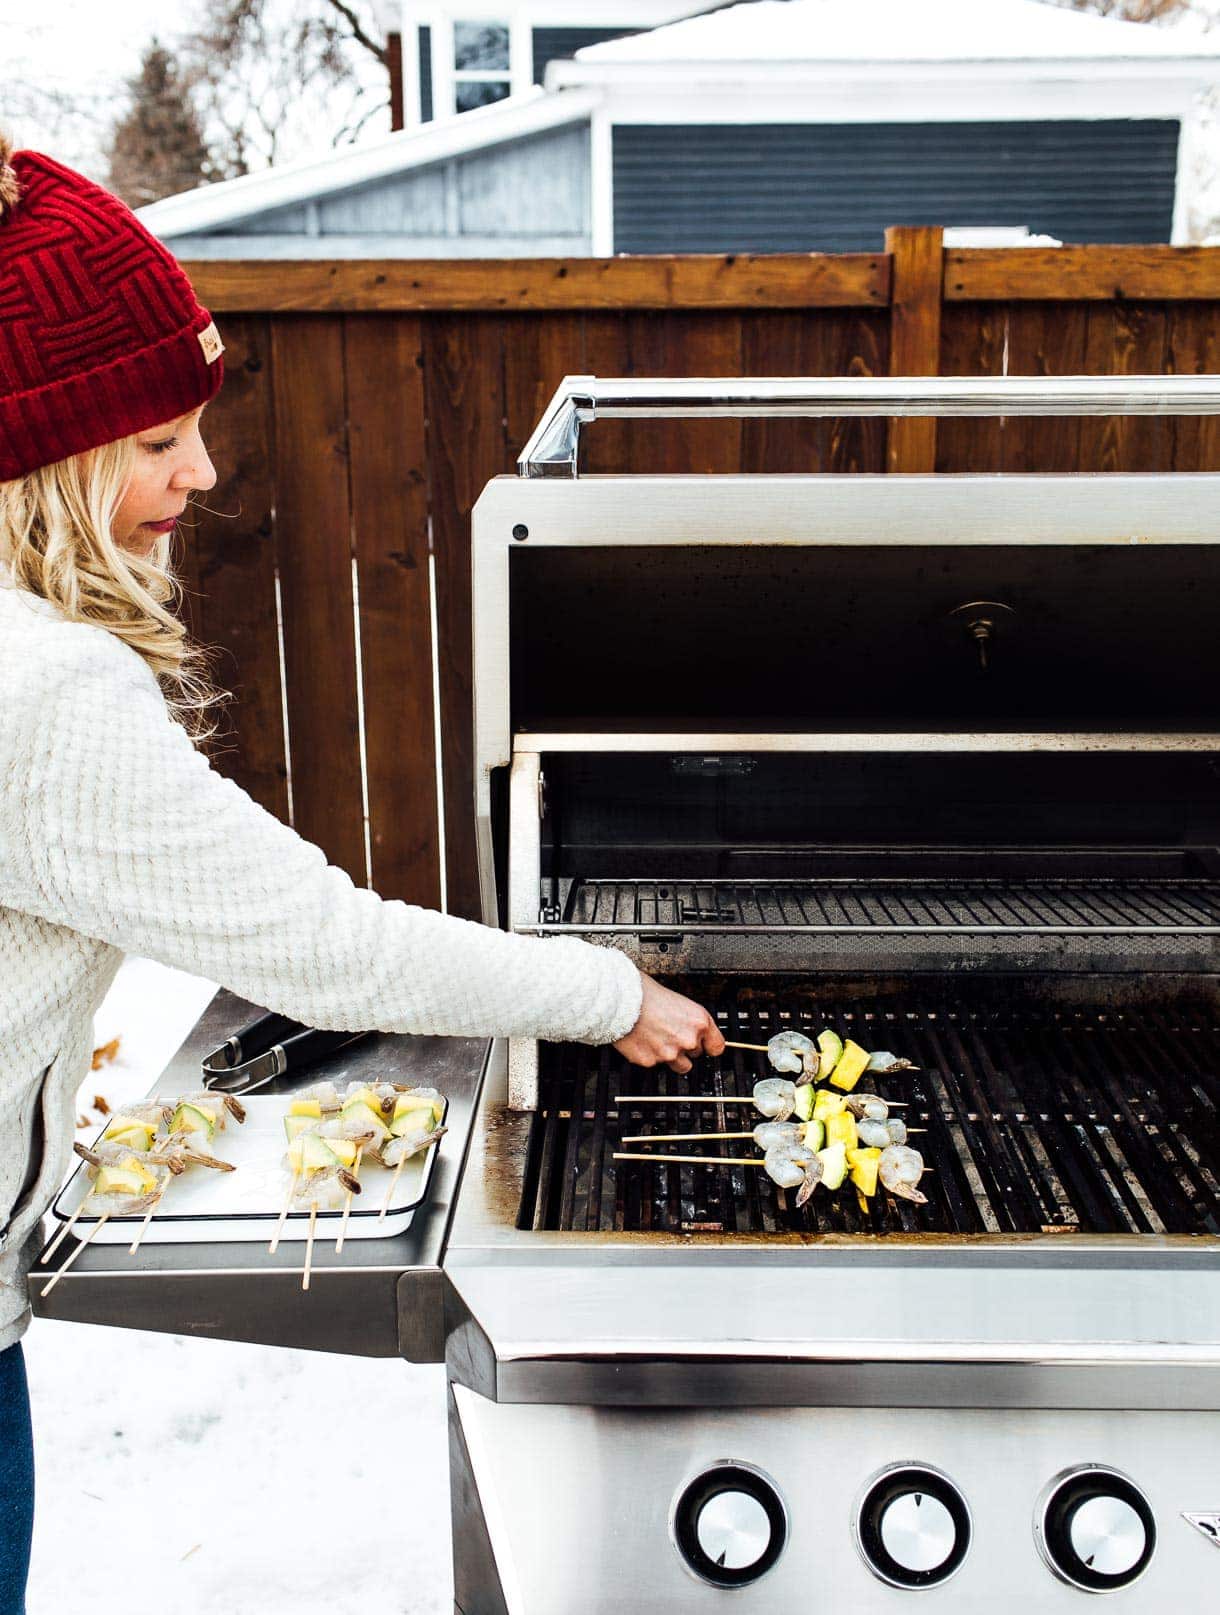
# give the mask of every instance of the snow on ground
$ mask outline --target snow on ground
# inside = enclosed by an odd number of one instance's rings
[[[59,1615],[88,1606],[91,1615],[129,1615],[133,1597],[181,1615],[449,1615],[452,1604],[443,1369],[36,1320],[25,1340],[35,1424],[38,1501],[28,1615]],[[81,1091],[82,1114],[100,1093],[112,1104],[147,1091],[213,993],[212,985],[142,960],[126,962],[95,1022],[96,1044],[121,1036],[118,1058],[88,1078]]]

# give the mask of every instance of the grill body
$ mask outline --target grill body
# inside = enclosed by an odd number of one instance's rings
[[[1161,1539],[1139,1583],[1152,1608],[1216,1575],[1209,1539],[1178,1516],[1216,1505],[1195,1442],[1220,1440],[1220,952],[1220,737],[1208,695],[1220,496],[1211,478],[546,478],[492,483],[475,511],[476,770],[484,918],[535,935],[577,935],[619,949],[710,1008],[728,1037],[759,1042],[784,1027],[832,1024],[921,1068],[874,1086],[907,1105],[928,1163],[928,1206],[817,1195],[802,1211],[755,1169],[613,1161],[623,1136],[737,1129],[762,1056],[729,1054],[687,1078],[631,1069],[611,1050],[496,1043],[445,1259],[457,1598],[460,1610],[762,1607],[808,1595],[811,1554],[845,1610],[889,1610],[905,1591],[870,1567],[859,1534],[870,1488],[895,1465],[925,1466],[962,1489],[974,1539],[956,1574],[920,1584],[935,1608],[1070,1609],[1083,1596],[1039,1550],[1035,1503],[1053,1476],[1090,1465],[1130,1476],[1151,1500]],[[765,1577],[724,1588],[700,1577],[683,1548],[682,1500],[725,1468],[763,1476],[787,1511],[788,1546]],[[958,607],[999,602],[985,658]]]

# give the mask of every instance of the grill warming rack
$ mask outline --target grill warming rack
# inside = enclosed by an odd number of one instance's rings
[[[615,1162],[612,1155],[623,1135],[741,1129],[743,1107],[684,1097],[693,1092],[744,1095],[767,1069],[765,1057],[738,1053],[699,1062],[689,1078],[632,1069],[611,1050],[547,1047],[542,1055],[540,1107],[531,1121],[519,1226],[536,1230],[728,1234],[982,1236],[1058,1234],[1220,1236],[1220,1018],[1175,1007],[971,1007],[948,986],[926,983],[879,1015],[794,984],[701,980],[676,983],[712,1008],[725,1035],[760,1043],[782,1028],[829,1023],[871,1047],[884,1046],[915,1061],[920,1071],[873,1084],[884,1096],[905,1101],[907,1125],[926,1129],[917,1141],[931,1169],[921,1185],[930,1201],[920,1208],[880,1193],[862,1207],[850,1185],[834,1195],[819,1193],[801,1210],[758,1169]],[[618,1093],[669,1093],[668,1105],[615,1105]],[[670,1151],[734,1154],[741,1145],[669,1145]]]
[[[849,878],[790,880],[711,879],[686,881],[574,879],[560,914],[545,910],[539,931],[645,935],[676,931],[711,934],[842,933],[865,930],[895,934],[968,933],[1086,935],[1220,935],[1220,879],[1103,879],[1054,880],[886,878]]]

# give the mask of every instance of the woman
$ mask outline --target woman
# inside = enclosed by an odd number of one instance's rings
[[[215,772],[199,749],[216,698],[171,606],[177,594],[169,568],[173,529],[193,496],[216,482],[201,434],[202,413],[222,382],[222,341],[177,264],[117,199],[44,156],[0,144],[0,1615],[20,1615],[28,1561],[32,1490],[28,1408],[19,1340],[29,1319],[24,1279],[39,1243],[40,1220],[65,1172],[73,1137],[74,1093],[89,1063],[92,1016],[129,950],[220,981],[251,1000],[318,1027],[611,1042],[631,1062],[689,1071],[691,1053],[719,1053],[724,1042],[704,1009],[641,975],[624,955],[571,939],[531,940],[376,897]]]

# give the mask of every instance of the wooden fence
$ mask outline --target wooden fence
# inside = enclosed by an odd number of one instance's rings
[[[588,261],[203,263],[185,265],[227,342],[227,383],[207,414],[207,436],[220,479],[190,537],[187,576],[194,631],[222,651],[216,675],[236,695],[220,766],[363,883],[386,895],[435,906],[441,893],[436,770],[442,768],[448,909],[462,915],[478,912],[473,828],[469,511],[488,478],[512,470],[519,450],[563,374],[716,375],[1196,373],[1220,371],[1220,249],[1152,247],[944,251],[938,229],[893,229],[881,255],[592,259]],[[587,435],[586,466],[598,472],[1220,470],[1220,426],[1214,419],[721,421],[603,424]],[[431,558],[434,562],[442,757],[434,746]]]

